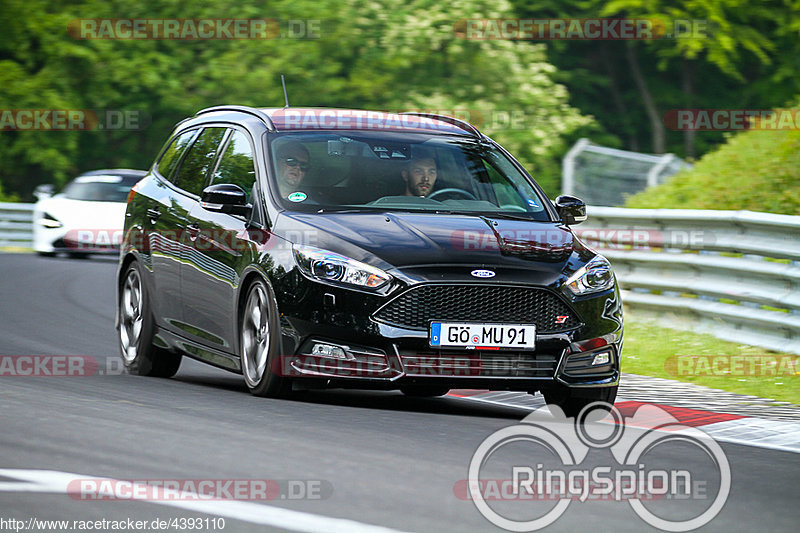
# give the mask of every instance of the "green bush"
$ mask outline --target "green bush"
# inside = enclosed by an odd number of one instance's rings
[[[0,202],[15,202],[19,201],[19,198],[15,195],[11,194],[7,194],[4,192],[2,183],[0,183]]]
[[[734,210],[747,210],[796,215],[800,215],[800,130],[766,131],[753,130],[734,135],[716,151],[707,154],[699,160],[693,169],[679,173],[663,184],[646,190],[628,198],[625,206],[633,208],[678,208]]]

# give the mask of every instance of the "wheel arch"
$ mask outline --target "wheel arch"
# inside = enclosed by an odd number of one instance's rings
[[[119,308],[120,306],[121,291],[124,280],[125,273],[130,265],[137,259],[133,253],[129,252],[122,258],[117,272],[116,289],[115,321],[115,328],[119,328],[120,324]]]

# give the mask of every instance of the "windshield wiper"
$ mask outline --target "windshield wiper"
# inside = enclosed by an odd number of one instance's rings
[[[514,220],[527,221],[536,221],[530,214],[501,212],[486,214],[481,214],[475,213],[475,215],[485,220],[495,218]]]
[[[324,213],[345,213],[366,212],[370,212],[372,211],[362,208],[320,208],[315,212],[319,214]]]

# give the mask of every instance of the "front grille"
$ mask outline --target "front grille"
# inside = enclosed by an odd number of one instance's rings
[[[397,327],[418,330],[428,330],[430,320],[457,322],[536,324],[538,333],[556,333],[570,330],[582,325],[579,317],[568,305],[555,294],[546,289],[528,287],[475,285],[423,285],[411,289],[393,299],[375,313],[374,319]]]
[[[472,351],[464,353],[429,352],[425,353],[400,351],[399,355],[406,374],[410,376],[449,377],[492,377],[553,378],[559,358],[551,354],[537,354],[530,352],[490,352]]]

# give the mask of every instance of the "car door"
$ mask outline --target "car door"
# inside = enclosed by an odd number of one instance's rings
[[[250,239],[248,220],[240,216],[210,211],[196,203],[190,215],[191,222],[190,234],[195,234],[189,257],[182,267],[182,297],[185,303],[184,318],[194,339],[214,348],[228,352],[234,351],[237,328],[236,290],[239,284],[238,274],[243,268],[242,262],[247,262],[255,245]],[[253,192],[257,183],[252,139],[244,130],[232,129],[215,169],[209,180],[209,185],[222,184],[236,184],[248,193],[248,203],[254,203]],[[258,216],[259,210],[254,208],[254,216]]]
[[[193,137],[191,145],[170,174],[161,196],[152,208],[147,211],[154,228],[150,240],[153,262],[153,274],[155,281],[157,312],[164,326],[182,333],[185,329],[183,303],[181,299],[181,265],[186,259],[189,242],[187,227],[191,210],[197,204],[204,183],[216,157],[216,151],[225,133],[225,128],[203,128]]]
[[[178,298],[180,293],[180,236],[176,229],[175,210],[173,206],[179,202],[177,193],[171,183],[174,180],[183,159],[199,133],[197,128],[180,133],[173,138],[154,167],[154,173],[158,179],[152,181],[153,187],[147,194],[146,212],[142,224],[145,245],[141,247],[140,256],[149,273],[148,285],[153,289],[152,294],[154,317],[158,325],[164,327],[181,317],[181,309]]]

